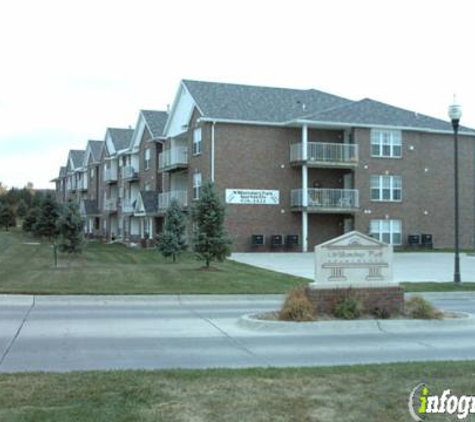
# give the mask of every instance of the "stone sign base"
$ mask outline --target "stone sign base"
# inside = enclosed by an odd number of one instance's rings
[[[306,294],[315,307],[317,315],[327,314],[331,314],[333,309],[341,300],[350,295],[360,300],[364,308],[367,312],[372,313],[376,311],[388,313],[391,317],[404,313],[404,288],[398,285],[368,286],[361,287],[343,286],[324,287],[320,286],[316,287],[311,285],[306,290]]]

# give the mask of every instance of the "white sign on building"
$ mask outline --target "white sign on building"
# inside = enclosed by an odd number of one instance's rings
[[[376,240],[359,232],[352,231],[315,247],[315,282],[311,284],[312,287],[365,286],[371,286],[392,284],[393,280],[392,264],[393,258],[393,251],[392,246]]]
[[[226,189],[225,194],[226,204],[251,204],[255,205],[259,204],[268,205],[278,205],[280,201],[280,194],[278,190],[262,190],[240,189]]]

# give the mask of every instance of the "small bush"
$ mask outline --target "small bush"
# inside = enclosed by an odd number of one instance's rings
[[[336,318],[343,319],[355,319],[359,318],[362,314],[363,310],[363,306],[361,301],[353,295],[349,293],[349,295],[340,300],[333,309],[332,313]]]
[[[279,320],[292,321],[311,321],[315,319],[315,312],[313,306],[306,293],[304,287],[299,287],[291,290],[287,295],[284,303],[279,313],[278,318]]]
[[[385,308],[383,308],[375,307],[372,312],[372,314],[375,318],[380,319],[389,319],[391,316],[391,314],[389,310]]]
[[[436,309],[431,303],[422,297],[418,296],[414,296],[405,302],[405,312],[408,317],[416,319],[438,319],[442,316],[441,312]]]

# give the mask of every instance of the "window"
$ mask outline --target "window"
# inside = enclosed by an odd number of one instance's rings
[[[151,154],[150,149],[146,149],[145,151],[145,155],[144,166],[145,170],[151,169],[150,168]]]
[[[90,178],[93,179],[94,177],[94,172],[95,174],[94,168],[93,166],[90,170]]]
[[[380,241],[388,244],[399,245],[401,244],[402,237],[402,233],[401,228],[402,227],[401,220],[384,220],[371,220],[370,225],[370,236]]]
[[[201,128],[196,128],[193,132],[193,155],[197,155],[201,154],[202,148],[202,132]]]
[[[371,178],[371,200],[376,201],[402,201],[402,176],[394,176],[372,175]]]
[[[402,155],[402,138],[401,131],[395,130],[380,130],[373,129],[371,132],[371,155],[375,157],[383,157],[400,158]]]
[[[193,176],[193,199],[197,200],[200,198],[200,194],[202,182],[201,173],[195,173]]]

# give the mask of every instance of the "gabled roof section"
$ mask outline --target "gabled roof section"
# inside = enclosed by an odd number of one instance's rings
[[[61,166],[60,169],[59,174],[59,178],[62,178],[66,176],[66,168],[65,166]]]
[[[83,167],[87,167],[89,163],[91,163],[96,164],[100,162],[101,153],[103,148],[104,148],[104,141],[99,141],[89,140],[87,144],[84,160]]]
[[[164,136],[164,130],[168,117],[168,113],[164,111],[142,110],[140,112],[144,118],[146,124],[153,138],[159,138]]]
[[[69,152],[68,161],[71,165],[70,169],[71,171],[75,171],[82,167],[83,165],[85,154],[85,150],[70,150]]]
[[[422,114],[393,106],[367,98],[360,101],[344,105],[316,113],[299,120],[318,123],[341,124],[355,125],[372,127],[377,126],[417,130],[417,129],[441,132],[452,132],[452,127],[451,123]],[[471,134],[475,134],[475,130],[461,126],[459,131]]]
[[[237,121],[271,123],[283,123],[296,118],[312,114],[328,109],[352,103],[352,101],[344,98],[313,89],[303,90],[232,84],[183,80],[183,84],[199,108],[204,118],[212,118]]]
[[[109,135],[112,143],[114,147],[116,153],[123,150],[128,149],[134,132],[134,130],[132,129],[112,128],[108,128],[106,136]],[[111,153],[111,151],[108,152]]]
[[[100,213],[98,206],[98,202],[99,201],[95,200],[84,199],[82,205],[85,215],[99,215]]]
[[[138,201],[139,203],[140,201],[142,206],[143,204],[143,208],[146,214],[153,214],[157,212],[158,208],[158,198],[159,192],[150,190],[151,191],[140,191],[140,197]]]
[[[102,141],[90,140],[89,143],[91,150],[93,162],[98,163],[100,160],[101,154],[104,147],[104,141]]]

